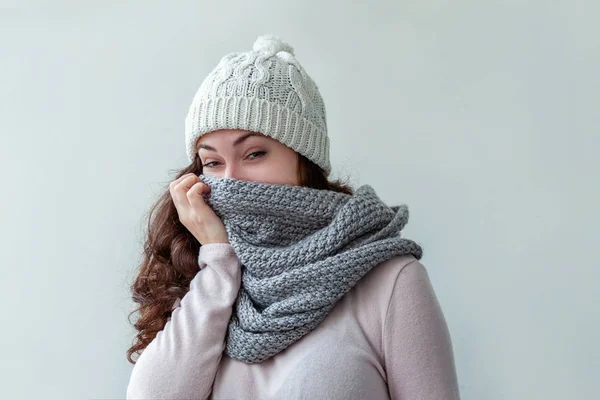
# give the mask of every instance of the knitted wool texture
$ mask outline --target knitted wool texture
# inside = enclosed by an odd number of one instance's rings
[[[408,221],[408,209],[405,205],[388,207],[376,194],[371,186],[365,185],[358,188],[353,195],[298,186],[272,184],[201,175],[200,179],[211,188],[210,194],[202,194],[206,202],[222,220],[228,233],[230,242],[242,265],[242,282],[228,328],[225,352],[231,357],[249,363],[261,362],[280,352],[317,327],[340,298],[377,264],[398,255],[411,254],[420,259],[422,255],[422,248],[413,241],[401,237],[401,231]]]
[[[296,59],[292,46],[273,35],[264,35],[255,40],[252,51],[231,53],[224,56],[217,65],[203,81],[194,97],[185,120],[185,132],[186,150],[189,160],[193,161],[197,151],[195,145],[198,138],[204,134],[218,129],[240,129],[258,132],[277,140],[305,156],[324,170],[325,174],[329,176],[331,170],[325,106],[317,86]]]

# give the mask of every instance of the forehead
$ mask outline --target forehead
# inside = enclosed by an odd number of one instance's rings
[[[219,129],[221,130],[216,130],[208,132],[202,135],[199,139],[199,141],[216,138],[232,138],[234,139],[243,136],[258,136],[267,137],[259,132],[255,132],[247,130],[235,129]]]
[[[201,136],[196,143],[198,150],[203,148],[209,150],[214,150],[214,148],[208,144],[215,144],[222,143],[231,144],[235,146],[251,138],[275,140],[261,133],[257,132],[241,130],[215,130],[217,131],[212,131]]]

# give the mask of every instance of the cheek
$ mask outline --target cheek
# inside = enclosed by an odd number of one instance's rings
[[[281,184],[286,184],[297,185],[297,159],[293,154],[291,155],[283,153],[271,158],[261,166],[260,171],[256,172],[261,175],[260,179],[266,182]]]
[[[298,184],[298,159],[296,153],[288,154],[284,157],[283,157],[280,163],[279,168],[282,183],[295,185]]]

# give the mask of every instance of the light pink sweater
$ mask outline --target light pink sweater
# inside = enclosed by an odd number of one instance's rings
[[[240,263],[231,245],[226,243],[201,245],[199,256],[200,270],[190,283],[190,290],[174,307],[171,318],[139,357],[133,369],[127,391],[127,399],[370,399],[451,400],[459,397],[452,345],[446,322],[424,266],[412,256],[399,256],[378,265],[368,273],[341,299],[317,328],[281,352],[261,363],[249,364],[233,359],[223,353],[228,323],[241,282]]]

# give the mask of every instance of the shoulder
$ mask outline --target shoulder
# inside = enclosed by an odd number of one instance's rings
[[[357,291],[368,293],[379,298],[380,302],[387,306],[396,286],[401,285],[406,285],[417,284],[422,281],[424,275],[427,275],[426,269],[422,263],[412,255],[403,255],[394,257],[375,266],[368,272],[356,286]]]
[[[394,257],[375,266],[347,293],[343,302],[344,307],[361,326],[365,327],[365,333],[378,343],[394,293],[399,285],[407,286],[418,285],[423,273],[427,274],[424,267],[413,255],[404,255]]]
[[[369,291],[379,291],[379,306],[382,307],[384,326],[389,323],[393,316],[403,315],[402,319],[410,315],[421,315],[441,312],[439,303],[427,270],[423,264],[413,256],[399,256],[378,265],[369,278],[372,282],[366,282]]]

